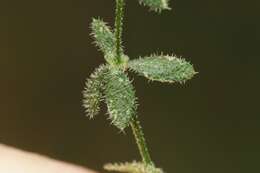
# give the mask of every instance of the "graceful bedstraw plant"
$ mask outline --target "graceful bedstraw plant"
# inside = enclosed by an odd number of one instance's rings
[[[100,102],[104,101],[107,106],[108,116],[112,124],[122,131],[129,126],[131,126],[142,160],[143,161],[137,162],[107,164],[103,167],[107,170],[134,173],[162,173],[163,171],[155,166],[150,156],[137,114],[137,99],[135,95],[135,91],[131,81],[127,75],[127,71],[131,71],[145,77],[149,80],[170,83],[183,83],[194,76],[196,72],[191,64],[183,59],[174,56],[161,54],[152,54],[152,55],[131,60],[129,58],[124,52],[122,44],[123,16],[124,17],[125,0],[115,0],[116,4],[115,19],[114,29],[111,29],[102,19],[93,19],[91,25],[92,33],[96,46],[103,52],[106,63],[100,66],[91,74],[90,78],[87,79],[83,93],[83,105],[89,118],[92,118],[99,113],[100,107]],[[169,10],[168,0],[139,0],[139,3],[149,7],[151,11],[160,12],[163,10]]]

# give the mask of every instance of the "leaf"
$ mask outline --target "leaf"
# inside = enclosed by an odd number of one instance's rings
[[[139,0],[139,3],[144,5],[150,7],[150,8],[152,11],[161,12],[163,10],[169,10],[170,8],[168,4],[168,1],[170,0]]]
[[[94,42],[100,49],[104,54],[105,56],[105,58],[108,62],[113,63],[116,59],[116,55],[115,51],[116,41],[115,35],[111,30],[109,26],[103,21],[100,19],[93,19],[92,23],[91,24],[92,33],[91,34],[95,40]]]
[[[129,61],[128,67],[133,71],[137,73],[142,76],[144,76],[149,79],[152,80],[156,81],[173,83],[176,82],[183,83],[187,80],[192,78],[196,73],[194,70],[193,66],[188,62],[183,59],[175,57],[176,56],[160,55],[152,55],[152,56]]]
[[[131,82],[127,76],[122,70],[114,68],[110,68],[110,72],[105,75],[105,80],[106,82],[104,91],[105,101],[107,105],[108,109],[109,119],[113,120],[112,121],[112,124],[119,128],[121,130],[123,130],[130,124],[131,120],[136,114],[137,105],[136,100],[134,88],[131,83]]]
[[[163,172],[160,168],[156,168],[152,165],[147,165],[141,162],[137,162],[135,161],[131,163],[125,162],[127,163],[122,163],[108,164],[104,165],[104,169],[108,170],[109,171],[114,171],[128,173],[163,173]]]
[[[107,68],[105,65],[101,65],[99,68],[95,69],[95,71],[91,74],[90,78],[86,81],[84,90],[83,91],[83,106],[86,110],[85,111],[88,117],[92,118],[99,113],[100,109],[100,102],[102,98],[102,92],[104,84],[103,77],[107,70]]]

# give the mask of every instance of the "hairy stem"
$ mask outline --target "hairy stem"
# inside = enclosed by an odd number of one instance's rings
[[[116,14],[115,21],[115,29],[116,45],[116,50],[117,62],[120,63],[121,61],[121,56],[123,52],[122,51],[122,40],[121,36],[122,38],[123,24],[124,10],[125,4],[125,0],[116,0],[116,9],[115,16]]]
[[[124,10],[125,4],[125,0],[116,0],[116,9],[115,16],[116,14],[115,21],[115,29],[116,45],[116,49],[117,63],[121,64],[121,58],[123,53],[122,44],[122,38],[123,24]],[[132,130],[135,137],[136,142],[138,146],[139,151],[141,155],[143,162],[148,165],[153,165],[153,163],[150,156],[145,140],[141,125],[140,126],[140,122],[135,118],[134,118],[131,123]]]
[[[135,118],[131,123],[132,130],[137,144],[138,146],[139,151],[141,155],[143,162],[148,165],[153,165],[153,163],[150,156],[144,136],[142,129],[142,128],[139,121]]]

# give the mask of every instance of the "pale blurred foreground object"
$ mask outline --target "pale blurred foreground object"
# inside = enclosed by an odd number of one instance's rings
[[[93,171],[85,168],[60,161],[55,160],[50,158],[33,153],[28,152],[17,149],[1,144],[0,145],[0,173],[57,173],[61,172],[62,173],[97,173]]]

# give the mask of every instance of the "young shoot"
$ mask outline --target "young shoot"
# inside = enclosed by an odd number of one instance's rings
[[[114,28],[110,28],[103,20],[98,18],[94,19],[91,24],[92,36],[96,45],[103,54],[106,62],[98,67],[90,76],[87,80],[85,86],[83,93],[83,104],[86,114],[89,118],[93,118],[99,113],[100,107],[100,102],[104,101],[107,106],[108,117],[112,124],[118,128],[121,131],[130,126],[133,132],[142,160],[138,162],[134,161],[130,163],[123,163],[107,164],[103,167],[107,170],[131,173],[163,173],[162,169],[156,167],[150,156],[140,122],[138,121],[137,110],[137,99],[135,95],[135,91],[131,81],[127,75],[128,70],[134,72],[150,80],[154,81],[170,83],[184,83],[196,74],[192,65],[183,59],[174,55],[160,54],[151,54],[150,56],[140,57],[137,59],[130,59],[124,52],[122,43],[123,21],[126,0],[115,0],[116,4]],[[168,0],[139,0],[139,3],[148,7],[152,11],[160,13],[164,10],[170,10]]]

